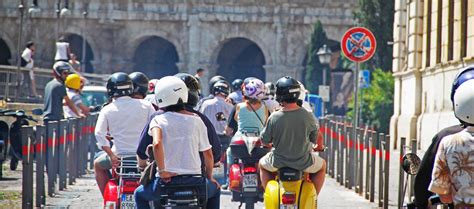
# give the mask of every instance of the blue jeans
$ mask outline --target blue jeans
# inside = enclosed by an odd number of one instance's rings
[[[160,200],[160,196],[158,195],[160,191],[160,185],[165,184],[159,177],[152,182],[145,186],[141,185],[136,189],[134,194],[136,205],[138,209],[146,209],[150,208],[149,202],[152,201],[158,204]],[[219,209],[220,205],[220,191],[215,184],[206,179],[207,187],[207,209]],[[193,183],[186,179],[182,179],[178,177],[172,177],[172,184],[180,184],[184,185]]]

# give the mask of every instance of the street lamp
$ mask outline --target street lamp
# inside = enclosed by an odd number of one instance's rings
[[[85,32],[87,24],[87,17],[88,13],[86,8],[85,8],[83,13],[84,21],[84,25],[82,31],[82,56],[81,65],[81,69],[84,73],[86,71],[86,67],[85,63],[86,57],[86,45]]]
[[[24,4],[24,0],[20,0],[20,2],[18,6],[20,23],[19,26],[19,32],[17,48],[17,70],[16,74],[17,78],[16,85],[17,89],[16,90],[15,99],[17,102],[19,97],[20,92],[21,74],[21,57],[22,51],[21,53],[22,34],[23,24]],[[7,85],[6,97],[8,100],[8,82]],[[7,79],[7,83],[8,81],[10,79]]]
[[[324,65],[323,70],[323,86],[327,86],[327,70],[329,63],[330,65],[332,55],[332,51],[324,43],[323,47],[320,48],[317,53],[320,63]],[[323,100],[323,115],[325,115],[325,104]]]

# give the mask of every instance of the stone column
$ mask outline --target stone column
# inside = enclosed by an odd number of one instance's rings
[[[201,48],[200,41],[201,33],[199,16],[195,14],[190,14],[189,17],[187,24],[189,32],[187,33],[189,34],[188,41],[188,58],[187,62],[188,72],[189,73],[194,75],[196,70],[199,68],[200,56],[200,52]]]
[[[176,65],[178,69],[179,72],[182,73],[189,73],[193,75],[188,69],[186,63],[182,62],[178,62],[177,64],[176,62]]]
[[[467,6],[467,12],[468,20],[467,25],[468,29],[467,36],[467,57],[474,58],[474,50],[468,50],[471,48],[468,46],[474,46],[474,2],[472,1],[467,1],[468,5]]]

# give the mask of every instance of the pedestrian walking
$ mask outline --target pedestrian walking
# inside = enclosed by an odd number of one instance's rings
[[[56,49],[55,60],[56,62],[59,61],[69,62],[69,58],[68,56],[70,53],[69,43],[66,41],[64,36],[61,36],[56,43]]]
[[[70,58],[69,62],[71,66],[72,66],[75,71],[75,73],[80,74],[82,71],[81,67],[81,63],[77,60],[77,56],[73,53],[70,53]]]
[[[36,85],[34,73],[34,61],[33,57],[35,52],[36,47],[34,42],[30,41],[26,44],[26,47],[22,53],[22,57],[21,55],[22,61],[22,66],[28,69],[28,73],[30,80],[30,84],[31,92],[30,96],[37,97]]]

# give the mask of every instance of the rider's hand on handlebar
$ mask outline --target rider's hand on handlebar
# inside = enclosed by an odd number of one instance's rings
[[[117,168],[120,164],[120,162],[119,157],[114,154],[110,156],[110,158],[112,165],[113,168]]]

